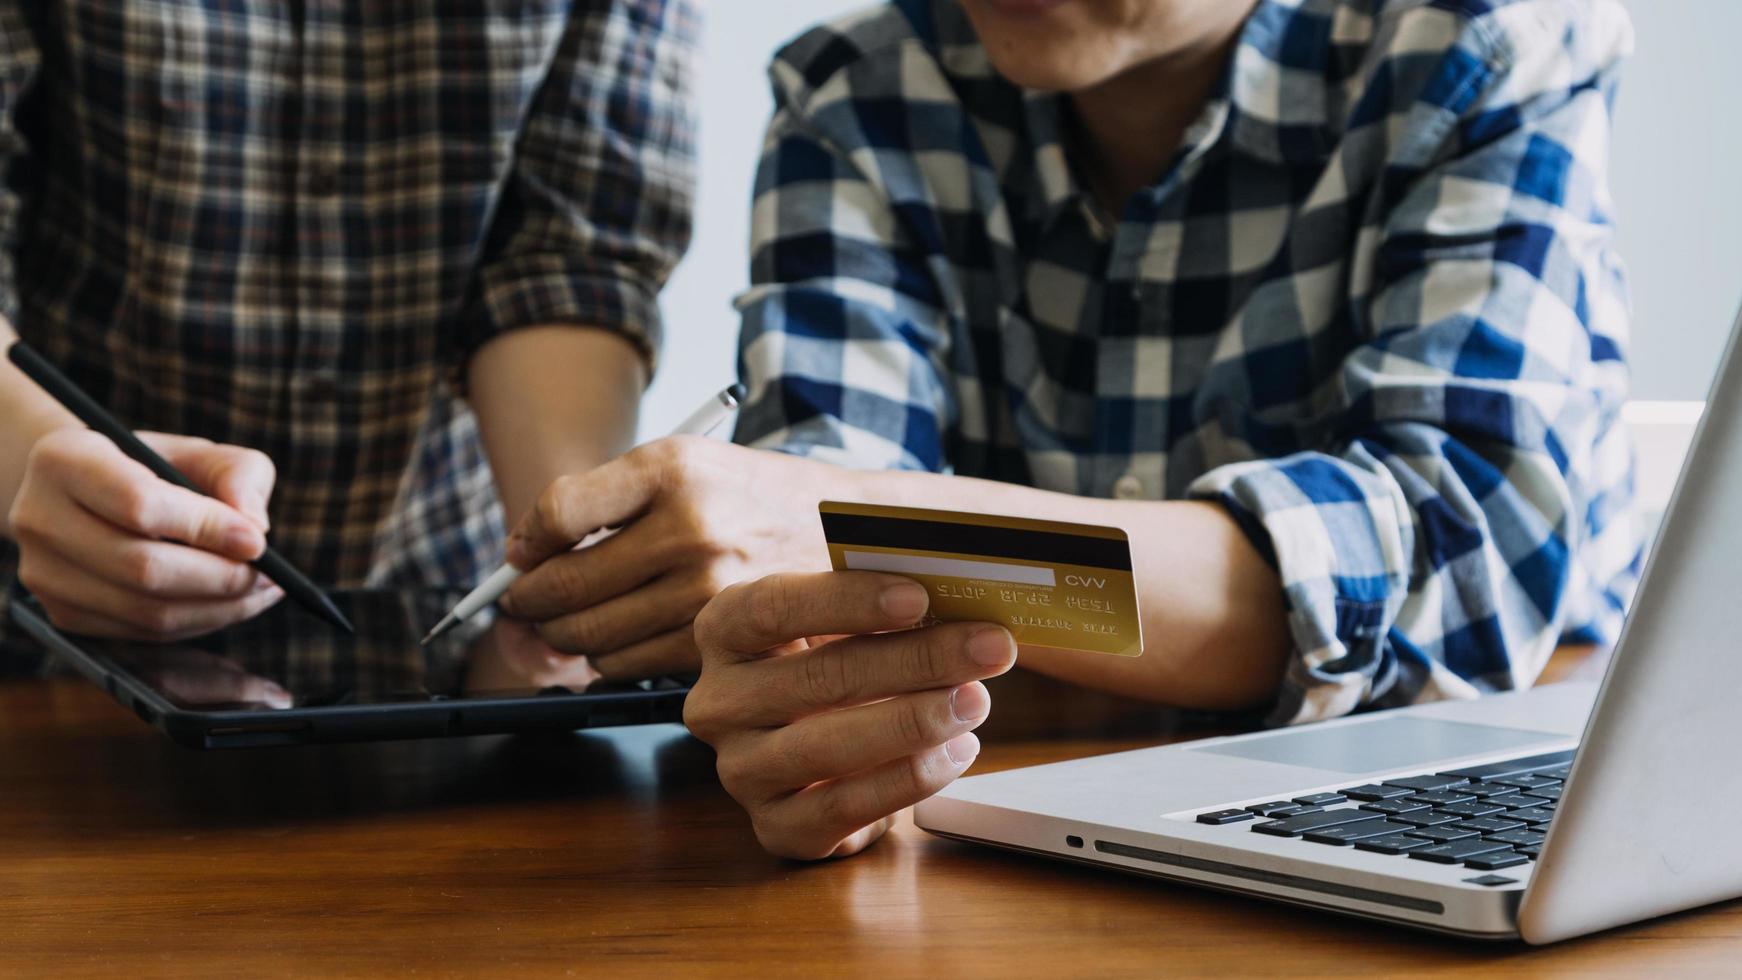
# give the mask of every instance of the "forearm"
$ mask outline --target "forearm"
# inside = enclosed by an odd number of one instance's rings
[[[842,499],[868,501],[897,506],[936,507],[952,500],[973,499],[975,509],[991,513],[1121,527],[1129,533],[1145,643],[1144,656],[1129,659],[1024,647],[1020,663],[1029,669],[1073,683],[1183,707],[1210,709],[1240,709],[1260,706],[1277,691],[1290,647],[1282,589],[1275,573],[1220,505],[1193,501],[1131,502],[1074,496],[1006,483],[926,473],[835,471],[824,486]]]
[[[509,524],[513,525],[551,481],[561,475],[586,471],[626,450],[633,442],[640,399],[647,382],[647,371],[639,351],[628,341],[608,331],[571,326],[554,326],[511,330],[480,347],[467,366],[470,395]]]
[[[26,461],[33,445],[44,435],[56,429],[79,426],[77,419],[16,368],[7,360],[0,360],[0,536],[11,537],[9,515],[24,475]],[[0,316],[0,349],[8,348],[18,338],[12,325]]]

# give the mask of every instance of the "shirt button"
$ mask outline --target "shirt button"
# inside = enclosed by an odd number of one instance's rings
[[[1136,500],[1144,498],[1145,492],[1142,479],[1135,474],[1127,473],[1119,478],[1113,485],[1113,494],[1116,499],[1123,500]]]

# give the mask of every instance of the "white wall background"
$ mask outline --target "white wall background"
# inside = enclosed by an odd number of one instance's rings
[[[1742,32],[1742,4],[1734,0],[1635,0],[1629,5],[1638,34],[1638,52],[1625,77],[1617,111],[1613,178],[1620,214],[1619,245],[1633,275],[1635,396],[1649,399],[1702,399],[1742,294],[1742,58],[1734,51]],[[771,109],[764,69],[775,48],[813,23],[865,5],[864,0],[717,0],[707,4],[701,84],[701,162],[696,233],[693,247],[663,296],[668,335],[662,368],[643,411],[642,436],[655,437],[675,426],[701,398],[734,379],[737,323],[729,302],[746,284],[749,198],[764,125]]]
[[[1616,115],[1613,181],[1619,212],[1618,247],[1632,274],[1635,306],[1633,358],[1636,399],[1703,399],[1742,298],[1742,59],[1737,52],[1737,39],[1742,37],[1742,4],[1734,0],[1632,0],[1627,4],[1637,31],[1637,52],[1623,79]]]
[[[735,380],[738,321],[730,302],[748,283],[748,229],[752,186],[764,129],[773,108],[765,68],[776,50],[814,24],[868,5],[868,0],[700,0],[704,18],[703,56],[700,73],[700,164],[695,234],[690,250],[661,297],[667,333],[662,365],[642,409],[641,438],[656,438],[672,430],[704,397]]]

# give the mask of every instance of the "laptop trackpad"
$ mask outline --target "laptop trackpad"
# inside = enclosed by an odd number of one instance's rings
[[[1310,726],[1191,748],[1195,751],[1290,765],[1352,773],[1391,770],[1565,740],[1565,737],[1541,732],[1406,716],[1399,716],[1325,727]]]

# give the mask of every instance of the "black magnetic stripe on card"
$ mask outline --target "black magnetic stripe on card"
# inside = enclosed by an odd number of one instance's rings
[[[907,549],[1095,567],[1130,572],[1129,545],[1124,541],[1051,532],[897,518],[831,513],[821,513],[825,535],[831,544]]]

